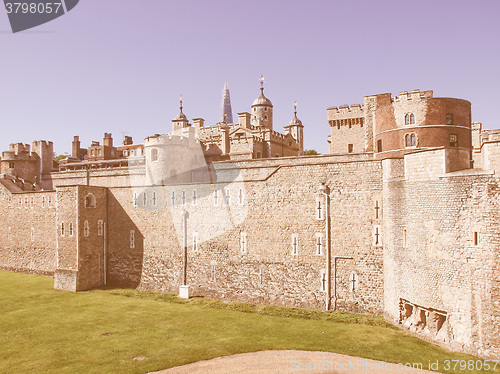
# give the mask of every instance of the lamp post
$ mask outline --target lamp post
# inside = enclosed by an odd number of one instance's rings
[[[325,225],[326,257],[326,271],[325,269],[326,277],[326,289],[325,308],[326,312],[330,310],[331,294],[331,253],[330,230],[330,189],[324,182],[319,186],[319,190],[325,197]]]
[[[189,298],[189,287],[187,284],[187,219],[190,215],[184,207],[182,214],[182,218],[183,226],[182,224],[183,242],[183,258],[182,279],[181,284],[179,288],[179,297],[184,298]]]

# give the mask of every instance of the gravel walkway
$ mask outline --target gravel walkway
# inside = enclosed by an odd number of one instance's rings
[[[417,374],[430,373],[436,373],[436,371],[420,370],[403,366],[407,363],[399,365],[333,353],[312,351],[282,350],[284,351],[264,351],[225,356],[159,371],[155,374],[192,374],[229,373],[233,374],[242,373],[336,373],[340,374],[357,373],[361,374],[368,373],[413,373]]]

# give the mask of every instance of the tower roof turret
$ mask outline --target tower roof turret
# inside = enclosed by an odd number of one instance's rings
[[[294,117],[289,124],[289,126],[303,126],[302,123],[302,122],[297,116],[297,103],[295,100],[294,105]]]
[[[261,86],[260,91],[261,89],[261,95],[256,99],[254,101],[252,105],[252,107],[257,106],[264,106],[273,107],[272,103],[269,99],[265,97],[263,93],[264,87],[264,78],[261,74],[260,80]]]
[[[188,120],[186,116],[183,112],[182,109],[183,109],[183,105],[182,94],[180,97],[180,112],[176,117],[174,120],[175,121],[185,121],[187,122]]]

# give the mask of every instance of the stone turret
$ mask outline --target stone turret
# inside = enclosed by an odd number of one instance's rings
[[[180,112],[172,121],[173,132],[177,132],[177,131],[190,126],[188,119],[184,113],[183,112],[183,105],[182,94],[180,97]]]
[[[264,78],[262,75],[260,80],[261,84],[261,93],[259,97],[253,102],[251,116],[252,120],[252,124],[257,127],[264,128],[271,130],[273,129],[273,107],[272,102],[263,94],[264,88]]]
[[[295,102],[294,105],[294,117],[291,121],[288,126],[285,126],[285,135],[287,134],[291,134],[294,139],[298,142],[299,147],[299,151],[298,156],[303,155],[303,127],[302,122],[297,116],[297,102]]]

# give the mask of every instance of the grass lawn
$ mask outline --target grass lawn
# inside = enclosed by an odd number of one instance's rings
[[[412,336],[390,325],[381,318],[343,313],[329,313],[235,303],[227,303],[208,299],[196,298],[185,301],[173,296],[133,290],[95,291],[76,293],[53,290],[53,278],[0,271],[0,373],[143,373],[224,355],[263,350],[287,349],[327,351],[398,363],[423,363],[425,369],[428,362],[451,360],[479,360],[475,357],[450,352]],[[449,372],[463,373],[458,370]]]

